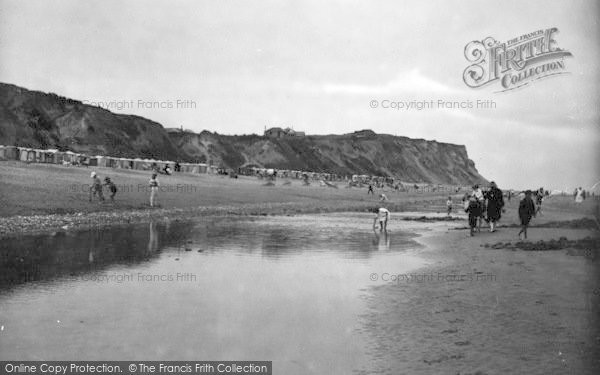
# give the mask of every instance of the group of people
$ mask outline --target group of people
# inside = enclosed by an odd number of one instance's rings
[[[498,222],[505,211],[503,193],[492,180],[487,191],[483,192],[477,184],[472,187],[472,191],[463,197],[464,209],[468,214],[470,230],[470,235],[474,236],[475,232],[479,231],[484,220],[489,223],[490,232],[494,232]],[[527,229],[532,218],[541,212],[541,207],[544,195],[544,189],[541,188],[535,191],[535,197],[537,204],[537,209],[533,199],[534,193],[530,190],[526,190],[520,197],[518,212],[521,228],[518,234],[519,238],[527,239]],[[451,197],[449,197],[448,204],[448,215],[451,210]]]
[[[504,211],[504,199],[502,191],[497,187],[496,183],[492,181],[489,186],[489,189],[484,193],[478,184],[474,185],[470,194],[468,192],[463,199],[465,212],[467,212],[469,217],[470,235],[474,236],[475,230],[480,231],[483,220],[489,223],[490,232],[496,231],[496,223],[500,220],[501,216]]]
[[[114,198],[118,190],[117,187],[108,176],[104,178],[104,185],[101,181],[96,172],[91,172],[91,176],[92,182],[89,189],[89,201],[92,202],[93,198],[97,196],[99,201],[104,201],[103,186],[106,186],[110,193],[110,200],[114,203]],[[155,207],[158,192],[159,184],[157,177],[157,173],[153,171],[151,178],[149,182],[150,194],[150,207]]]
[[[106,186],[110,192],[110,200],[113,201],[118,189],[108,176],[104,178],[104,185],[100,179],[95,172],[91,172],[92,183],[89,190],[89,201],[92,202],[93,197],[98,196],[98,201],[104,201],[103,189],[103,185]]]

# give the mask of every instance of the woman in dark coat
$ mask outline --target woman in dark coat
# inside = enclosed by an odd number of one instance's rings
[[[501,216],[501,212],[504,205],[503,193],[502,192],[493,181],[490,184],[490,188],[486,195],[487,203],[487,217],[489,221],[490,225],[490,232],[495,232],[495,223],[499,220]]]
[[[518,212],[521,223],[521,229],[518,234],[520,239],[523,232],[525,240],[527,237],[527,228],[532,217],[535,217],[536,212],[534,203],[531,197],[532,192],[528,189],[525,193],[525,197],[520,201]]]

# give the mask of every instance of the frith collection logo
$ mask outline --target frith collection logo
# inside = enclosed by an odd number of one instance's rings
[[[464,53],[467,60],[473,64],[464,69],[463,78],[466,85],[472,88],[478,88],[498,81],[501,86],[500,92],[519,88],[539,79],[567,73],[564,59],[573,55],[569,52],[558,47],[555,36],[558,32],[558,28],[551,28],[544,30],[539,30],[512,39],[502,44],[491,37],[486,38],[481,41],[472,41],[466,45]]]

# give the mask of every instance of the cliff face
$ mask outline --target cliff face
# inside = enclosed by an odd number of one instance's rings
[[[176,130],[166,130],[160,124],[138,116],[115,114],[107,110],[55,95],[31,91],[12,85],[0,83],[0,144],[62,149],[91,154],[202,162],[232,168],[248,166],[335,173],[343,175],[361,174],[393,176],[405,181],[458,184],[486,181],[477,171],[464,146],[374,133],[370,131],[362,131],[351,134],[279,138],[269,138],[256,135],[226,136],[204,131],[198,134]]]
[[[67,149],[92,155],[108,155],[122,157],[142,157],[172,160],[180,157],[161,124],[137,116],[116,114],[104,109],[84,104],[79,101],[35,91],[31,91],[12,85],[0,83],[0,144],[26,146],[30,147]]]
[[[458,184],[466,184],[487,181],[478,173],[473,161],[469,159],[465,146],[382,134],[361,135],[357,134],[314,136],[282,138],[266,138],[255,135],[245,136],[225,136],[207,132],[197,134],[188,132],[170,131],[171,140],[188,155],[192,155],[198,160],[209,160],[214,164],[229,166],[252,166],[334,173],[342,175],[360,174],[393,176],[405,181]]]

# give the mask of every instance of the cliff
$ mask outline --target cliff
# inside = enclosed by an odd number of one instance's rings
[[[466,184],[485,181],[469,158],[465,146],[375,133],[367,130],[341,135],[304,136],[275,138],[256,135],[222,135],[205,131],[198,133],[165,128],[160,124],[138,116],[118,114],[53,94],[32,91],[12,85],[0,83],[0,144],[45,148],[55,148],[91,154],[200,162],[231,168],[250,166],[334,173],[342,175],[360,174],[393,176],[405,181],[456,184]]]

